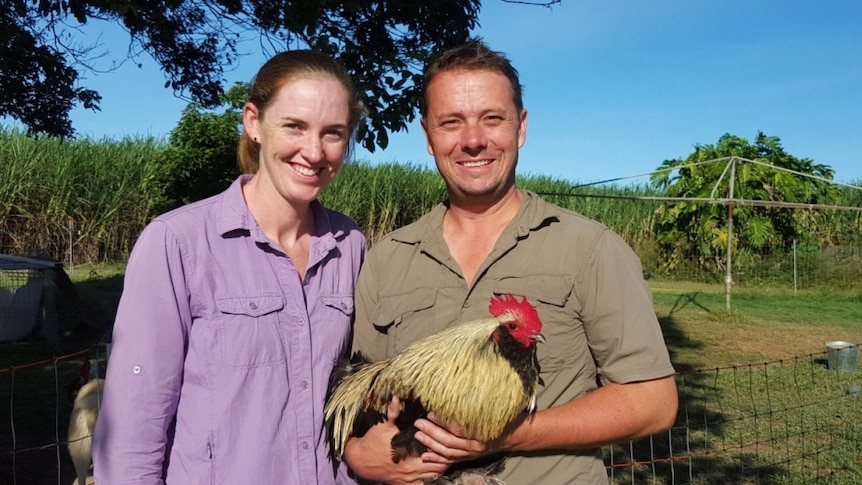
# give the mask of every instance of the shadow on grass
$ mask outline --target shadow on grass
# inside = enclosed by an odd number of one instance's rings
[[[658,317],[671,358],[675,363],[679,405],[676,421],[670,430],[650,437],[602,449],[614,485],[640,484],[709,485],[780,485],[810,483],[859,484],[860,475],[855,466],[848,466],[841,460],[859,461],[858,455],[853,451],[845,452],[844,448],[853,447],[859,435],[858,410],[859,402],[853,400],[840,409],[854,418],[847,418],[848,423],[837,423],[842,417],[826,409],[831,402],[842,398],[831,396],[822,390],[822,379],[838,377],[837,373],[821,376],[823,359],[803,357],[769,365],[762,364],[719,369],[697,369],[688,364],[676,364],[675,357],[681,351],[696,351],[704,347],[703,343],[690,338],[674,315],[682,307],[693,304],[708,312],[697,300],[697,292],[680,296],[667,316]],[[801,447],[792,448],[797,441]]]

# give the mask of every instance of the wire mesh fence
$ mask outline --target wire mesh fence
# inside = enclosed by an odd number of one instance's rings
[[[54,279],[53,265],[49,262],[43,262],[21,258],[12,258],[8,256],[0,256],[0,342],[21,340],[29,335],[35,334],[51,343],[56,347],[59,345],[60,323],[68,320],[58,318],[57,310],[58,289]]]
[[[862,484],[862,373],[857,372],[855,358],[840,362],[840,368],[826,351],[782,360],[680,372],[676,377],[680,395],[680,407],[675,425],[665,433],[603,449],[609,479],[614,485],[637,484],[699,485],[704,484]],[[88,359],[104,362],[104,350],[98,347],[44,360],[0,368],[0,474],[0,483],[33,484],[69,484],[74,479],[66,434],[71,407],[70,386],[78,381],[81,364]],[[858,343],[846,350],[857,354]]]
[[[839,245],[817,245],[795,244],[790,247],[762,254],[740,251],[735,257],[732,270],[733,284],[741,286],[766,286],[800,290],[828,286],[845,288],[856,286],[862,287],[862,243],[847,242]],[[40,223],[0,222],[0,254],[27,256],[37,255],[57,261],[70,268],[86,263],[105,261],[125,261],[142,227],[110,226],[97,236],[80,232],[87,224],[78,222],[70,232],[67,227],[44,228]],[[667,280],[709,283],[724,286],[726,268],[722,259],[709,258],[697,251],[688,252],[671,266],[659,250],[655,239],[648,230],[639,227],[631,231],[614,229],[625,235],[629,232],[627,239],[640,258],[647,278],[654,276]]]
[[[825,352],[783,360],[685,372],[677,376],[680,399],[680,410],[675,426],[667,432],[621,446],[607,447],[604,452],[613,484],[643,483],[684,485],[693,484],[862,484],[859,462],[862,443],[862,377],[856,370],[830,368]],[[847,352],[857,352],[857,346]]]

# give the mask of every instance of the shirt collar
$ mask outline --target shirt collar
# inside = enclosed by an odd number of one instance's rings
[[[242,189],[244,185],[255,176],[251,174],[242,174],[225,191],[221,199],[216,222],[219,234],[225,236],[231,232],[240,230],[246,232],[262,242],[268,242],[250,211],[245,201]],[[315,228],[313,250],[327,252],[335,248],[337,239],[343,237],[344,233],[343,228],[334,228],[329,213],[318,200],[313,200],[310,205],[315,217]]]
[[[256,225],[253,218],[250,213],[244,199],[242,188],[254,175],[249,174],[242,174],[223,193],[220,199],[220,204],[216,216],[216,226],[219,234],[223,236],[232,231],[241,230],[251,231],[252,226]]]
[[[528,236],[529,232],[543,225],[551,218],[556,219],[556,215],[548,212],[548,205],[534,192],[523,190],[524,199],[519,210],[510,226],[515,232],[516,237]],[[432,208],[424,217],[428,223],[424,224],[412,224],[393,234],[392,238],[397,241],[409,244],[427,243],[436,239],[442,239],[442,228],[443,220],[446,210],[447,203],[441,203]]]

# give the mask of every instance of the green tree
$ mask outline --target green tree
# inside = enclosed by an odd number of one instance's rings
[[[362,93],[370,116],[357,133],[368,150],[388,146],[388,131],[402,131],[414,117],[420,91],[421,70],[432,54],[467,39],[477,22],[481,0],[445,0],[434,2],[406,0],[275,0],[215,0],[204,2],[189,0],[80,0],[0,1],[0,115],[19,119],[31,132],[67,137],[75,135],[68,116],[71,107],[81,102],[85,108],[97,110],[100,99],[98,92],[77,86],[81,72],[89,71],[97,46],[82,45],[80,27],[94,19],[116,22],[129,32],[131,58],[144,53],[153,57],[165,72],[168,86],[205,109],[220,105],[225,72],[236,66],[242,41],[255,40],[275,51],[304,45],[329,53],[345,64]],[[546,1],[545,7],[561,0]]]
[[[723,269],[728,239],[728,203],[708,203],[703,199],[725,199],[729,197],[731,173],[735,174],[733,198],[763,202],[732,204],[733,228],[733,248],[737,255],[752,256],[765,255],[779,249],[786,249],[799,237],[793,209],[782,207],[782,203],[825,204],[835,199],[838,191],[829,182],[835,173],[829,166],[815,163],[809,159],[799,159],[785,152],[778,137],[765,135],[759,131],[753,143],[743,138],[728,134],[723,135],[715,145],[695,145],[695,152],[684,158],[664,161],[650,181],[668,197],[683,199],[664,203],[657,210],[655,233],[666,265],[670,268],[694,257],[703,269]]]
[[[247,96],[248,85],[244,83],[237,83],[221,97],[223,111],[207,110],[192,102],[185,108],[177,125],[170,133],[164,173],[167,199],[169,206],[160,208],[160,212],[175,207],[213,195],[224,190],[239,173],[237,162],[237,147],[239,132],[242,120],[242,108]]]
[[[56,48],[45,42],[46,34],[37,18],[27,14],[31,2],[15,1],[1,1],[0,6],[0,116],[7,116],[17,119],[27,126],[30,132],[62,135],[66,136],[74,133],[67,113],[79,102],[87,109],[97,110],[101,97],[93,90],[77,87],[79,74],[63,57],[59,56]]]

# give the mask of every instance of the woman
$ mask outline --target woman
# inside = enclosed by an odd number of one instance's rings
[[[104,400],[93,440],[95,478],[98,483],[175,484],[223,483],[290,484],[351,483],[343,466],[333,471],[322,436],[322,410],[327,380],[336,359],[347,351],[353,310],[352,296],[358,272],[366,251],[366,240],[354,222],[345,216],[324,208],[317,200],[341,166],[363,109],[344,69],[329,57],[312,51],[291,51],[274,56],[257,73],[243,112],[243,129],[238,152],[243,174],[224,193],[159,216],[144,229],[130,257],[114,329]]]

